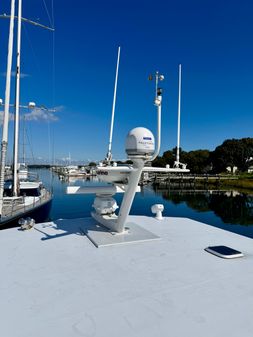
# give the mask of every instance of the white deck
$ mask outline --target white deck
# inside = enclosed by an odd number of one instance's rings
[[[168,218],[160,222],[152,218],[131,216],[129,220],[159,236],[160,240],[96,248],[84,234],[92,221],[91,219],[59,220],[54,223],[37,224],[35,229],[23,232],[16,229],[0,231],[0,297],[1,337],[68,337],[77,336],[122,337],[126,336],[137,337],[169,337],[225,337],[253,337],[253,243],[251,239],[221,230],[192,220],[180,218]],[[241,251],[246,255],[240,259],[227,260],[216,257],[203,250],[209,245],[226,245]]]

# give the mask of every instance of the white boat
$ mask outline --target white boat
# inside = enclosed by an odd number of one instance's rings
[[[11,7],[10,24],[6,80],[5,105],[1,99],[1,104],[4,105],[4,114],[3,130],[1,148],[0,188],[0,226],[5,225],[17,225],[20,218],[29,217],[33,217],[35,221],[41,221],[47,219],[51,205],[52,199],[52,194],[44,188],[41,182],[30,181],[27,166],[18,164],[19,115],[20,103],[19,104],[20,88],[20,64],[21,42],[21,31],[22,11],[22,1],[18,0],[17,31],[17,52],[16,65],[15,102],[14,106],[15,110],[14,152],[13,157],[13,176],[6,181],[5,168],[5,163],[8,140],[8,128],[10,101],[11,77],[13,46],[13,37],[15,13],[15,1],[11,0]],[[30,102],[28,107],[34,108],[36,103]]]
[[[20,180],[24,180],[28,179],[28,166],[24,163],[19,163],[18,168],[18,179]]]
[[[87,176],[87,172],[84,170],[74,168],[70,168],[69,170],[68,168],[65,175],[68,177],[85,177]]]
[[[115,212],[118,207],[112,196],[116,193],[116,183],[105,186],[81,188],[74,186],[68,188],[68,193],[96,193],[91,217],[76,219],[60,219],[55,221],[37,224],[29,230],[8,229],[0,232],[0,268],[1,272],[0,299],[1,334],[5,336],[18,337],[36,336],[41,337],[117,336],[128,337],[180,337],[184,336],[195,337],[203,336],[210,337],[251,337],[253,329],[252,311],[253,303],[253,249],[252,240],[199,222],[184,218],[162,217],[163,205],[159,204],[153,205],[151,209],[155,217],[129,215],[139,178],[146,161],[152,159],[159,149],[155,150],[153,134],[148,130],[143,128],[136,128],[129,133],[126,144],[127,155],[133,162],[133,169],[129,175],[128,184],[117,216]],[[223,258],[213,255],[210,246],[226,246],[240,251],[233,256],[223,253]]]
[[[86,168],[78,168],[78,166],[73,165],[69,165],[61,168],[58,173],[59,173],[60,180],[61,179],[74,177],[77,178],[85,178],[89,175],[85,169]]]
[[[35,220],[35,222],[39,222],[47,219],[51,206],[52,198],[52,194],[43,186],[42,182],[38,181],[21,181],[19,187],[19,196],[16,197],[10,196],[12,189],[12,181],[5,181],[5,188],[4,207],[3,207],[0,225],[5,227],[8,226],[18,225],[18,220],[29,217]]]

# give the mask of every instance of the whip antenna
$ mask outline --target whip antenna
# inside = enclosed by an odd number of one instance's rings
[[[109,141],[108,152],[106,157],[106,161],[110,162],[112,159],[112,151],[111,153],[112,145],[112,141],[114,122],[114,117],[116,100],[117,88],[118,75],[120,56],[120,51],[121,47],[119,45],[118,49],[118,53],[117,62],[115,79],[114,92],[112,110],[111,123]]]

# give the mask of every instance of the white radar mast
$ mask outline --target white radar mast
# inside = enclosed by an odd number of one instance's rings
[[[129,173],[128,182],[124,189],[124,196],[119,211],[118,216],[115,212],[118,208],[117,203],[113,196],[117,190],[117,183],[112,183],[111,187],[107,186],[103,187],[102,186],[85,188],[68,186],[67,193],[72,194],[84,194],[93,192],[96,196],[93,205],[94,211],[91,212],[91,215],[95,221],[95,225],[99,224],[107,228],[110,233],[121,234],[124,238],[124,242],[148,240],[156,239],[158,237],[144,229],[136,228],[137,225],[128,223],[127,219],[132,205],[142,171],[147,161],[152,161],[156,158],[160,151],[161,129],[161,115],[162,93],[162,89],[158,87],[158,83],[165,78],[156,71],[155,78],[155,82],[156,90],[154,103],[157,108],[157,144],[155,147],[155,140],[151,131],[143,127],[138,127],[131,130],[127,135],[125,147],[128,159],[132,161],[133,165],[128,165]],[[91,240],[95,245],[99,246],[99,242],[104,241],[114,242],[120,239],[116,239],[110,234],[108,237],[108,232],[92,230],[87,234]],[[154,78],[150,76],[149,79]]]

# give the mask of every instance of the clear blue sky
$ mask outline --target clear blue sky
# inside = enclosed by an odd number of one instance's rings
[[[55,115],[57,120],[48,122],[39,118],[27,121],[34,157],[48,158],[54,154],[56,158],[68,157],[70,152],[72,159],[95,160],[104,158],[107,151],[117,52],[117,46],[121,46],[121,60],[120,64],[113,144],[113,154],[116,159],[125,158],[124,145],[126,134],[132,127],[145,126],[156,132],[156,113],[153,104],[154,84],[147,80],[149,74],[158,70],[165,75],[162,120],[162,152],[176,146],[178,73],[178,64],[182,62],[182,93],[181,146],[185,151],[206,148],[211,150],[228,138],[252,137],[253,113],[253,2],[249,0],[242,1],[204,0],[152,1],[148,0],[66,1],[54,0],[55,42],[55,81],[53,81],[53,33],[23,23],[22,64],[21,100],[23,104],[29,101],[34,101],[38,104],[58,107]],[[51,0],[23,0],[23,16],[50,25],[44,3],[51,15]],[[1,42],[0,61],[0,96],[4,98],[4,93],[7,50],[8,20],[0,20],[0,38]],[[0,5],[0,13],[10,13],[10,0],[1,0]],[[10,122],[10,137],[12,133],[12,122]],[[13,147],[11,138],[8,147]]]

